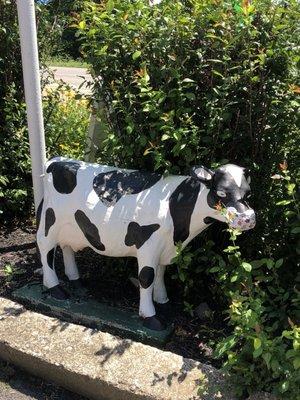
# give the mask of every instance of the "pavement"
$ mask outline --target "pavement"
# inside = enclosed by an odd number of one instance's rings
[[[0,400],[87,400],[87,399],[79,395],[70,392],[52,383],[30,375],[22,370],[10,364],[0,360]]]
[[[56,83],[51,84],[47,87],[57,87],[59,81],[62,81],[69,85],[75,89],[79,90],[83,94],[91,94],[91,90],[89,87],[88,83],[92,81],[91,77],[86,68],[82,68],[72,67],[65,67],[49,66],[50,70],[54,73],[54,78]]]

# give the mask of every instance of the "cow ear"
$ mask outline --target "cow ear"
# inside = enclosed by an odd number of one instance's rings
[[[202,182],[204,183],[208,183],[211,181],[214,174],[215,173],[211,170],[203,166],[196,166],[191,168],[191,176],[198,179]]]

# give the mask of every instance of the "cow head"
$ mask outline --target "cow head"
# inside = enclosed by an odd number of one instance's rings
[[[207,201],[208,205],[211,210],[210,217],[223,222],[229,222],[229,225],[233,228],[238,228],[241,230],[245,230],[252,229],[255,225],[255,211],[248,205],[247,200],[250,194],[250,178],[244,168],[231,164],[227,164],[218,168],[214,171],[202,166],[192,168],[191,175],[205,184],[209,191],[207,197]],[[221,204],[225,212],[218,211],[218,205]]]

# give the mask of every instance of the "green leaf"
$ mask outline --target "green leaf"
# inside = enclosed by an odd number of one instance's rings
[[[78,25],[79,28],[83,30],[86,26],[86,22],[83,20],[84,21],[80,21]]]
[[[242,266],[247,272],[251,272],[252,268],[251,264],[250,264],[246,262],[242,262],[241,266],[242,264]]]
[[[132,59],[135,60],[141,56],[142,52],[139,50],[138,50],[134,52],[132,56]]]
[[[276,269],[281,267],[283,263],[283,258],[282,258],[278,260],[277,260],[275,264],[275,267]]]
[[[270,364],[271,358],[272,357],[271,353],[267,352],[263,354],[262,357],[266,363],[268,369],[270,368]]]
[[[300,357],[296,357],[293,361],[294,370],[295,369],[299,369],[300,367]]]
[[[261,343],[262,345],[261,339],[257,338],[254,338],[254,344],[253,342],[254,348],[255,350],[259,349],[261,347]]]
[[[288,390],[289,386],[289,381],[286,381],[282,383],[281,386],[281,392],[286,392]]]
[[[277,202],[276,205],[287,205],[293,202],[293,200],[284,200]]]
[[[186,275],[181,271],[179,271],[179,277],[182,282],[185,282],[186,278]]]
[[[186,93],[185,95],[188,99],[192,100],[196,100],[194,99],[196,98],[194,93]]]
[[[262,347],[260,347],[253,352],[253,358],[257,358],[261,355],[263,351]]]
[[[114,0],[108,0],[106,4],[106,9],[109,13],[110,12],[114,9]]]
[[[292,194],[294,190],[296,185],[294,184],[296,183],[288,183],[287,187],[289,195],[290,194]]]
[[[227,253],[227,252],[231,252],[235,251],[239,249],[239,246],[228,246],[227,248],[223,250],[223,251]]]
[[[296,227],[292,229],[291,232],[293,234],[295,234],[300,233],[300,227]]]
[[[161,138],[162,141],[168,140],[170,137],[168,134],[163,134]]]
[[[182,82],[185,83],[194,83],[195,81],[189,78],[185,78],[185,80],[184,78]]]
[[[220,270],[220,267],[216,266],[217,267],[213,267],[208,271],[212,273],[217,272]]]
[[[221,77],[224,78],[224,76],[219,72],[215,70],[212,70],[213,74]]]
[[[98,55],[102,55],[106,53],[108,48],[108,45],[106,45],[102,46],[99,50],[96,50],[96,54]]]
[[[218,344],[216,349],[215,351],[215,355],[217,358],[221,357],[224,353],[231,349],[236,343],[236,339],[235,336],[229,336],[220,343]]]

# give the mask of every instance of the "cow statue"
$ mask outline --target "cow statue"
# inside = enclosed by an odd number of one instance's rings
[[[181,242],[183,247],[215,220],[224,222],[228,220],[226,212],[230,215],[229,224],[244,231],[255,227],[255,214],[246,201],[250,191],[250,177],[247,178],[245,169],[235,165],[229,164],[219,167],[214,171],[201,166],[192,168],[190,176],[163,176],[157,173],[130,170],[78,161],[57,156],[46,163],[44,179],[44,198],[38,209],[37,216],[38,225],[37,242],[40,253],[43,270],[43,284],[54,298],[62,300],[67,299],[67,293],[59,283],[54,266],[54,255],[57,244],[62,249],[66,275],[75,287],[80,283],[74,253],[88,246],[101,255],[117,257],[134,256],[138,261],[138,277],[140,288],[139,314],[144,320],[144,327],[155,330],[164,330],[164,325],[156,315],[153,301],[164,306],[168,301],[164,280],[165,269],[176,255],[176,244]],[[222,213],[216,206],[221,203],[224,207]]]

